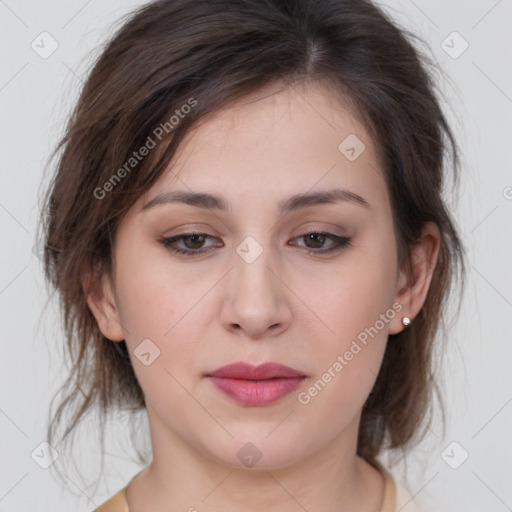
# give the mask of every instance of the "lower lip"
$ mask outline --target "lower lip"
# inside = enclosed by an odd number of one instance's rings
[[[212,383],[222,392],[229,397],[242,404],[252,406],[261,406],[273,403],[296,390],[302,383],[306,377],[301,377],[279,378],[263,380],[249,380],[229,378],[209,377]]]

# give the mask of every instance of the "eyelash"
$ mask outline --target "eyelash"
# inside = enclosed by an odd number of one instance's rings
[[[352,237],[347,237],[339,236],[329,233],[317,231],[312,231],[296,237],[298,239],[314,234],[321,235],[331,239],[335,242],[327,249],[316,250],[307,248],[306,251],[309,254],[325,254],[337,251],[347,247],[351,245]],[[193,236],[201,235],[207,238],[213,239],[213,237],[204,233],[186,233],[172,237],[164,237],[159,240],[160,243],[169,250],[177,254],[182,254],[191,257],[205,253],[210,249],[199,249],[195,250],[191,249],[184,249],[172,247],[172,244],[179,240]]]

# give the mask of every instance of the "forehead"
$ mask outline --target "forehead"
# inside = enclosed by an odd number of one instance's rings
[[[307,83],[294,86],[267,88],[245,97],[205,119],[186,135],[168,168],[153,187],[139,200],[139,210],[158,194],[174,190],[211,193],[226,198],[230,204],[281,204],[286,197],[308,191],[342,187],[364,197],[371,203],[382,206],[387,200],[387,193],[375,146],[363,124],[358,120],[350,103],[321,84]]]

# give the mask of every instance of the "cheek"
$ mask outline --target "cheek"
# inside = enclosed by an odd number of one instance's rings
[[[163,342],[184,324],[189,324],[188,319],[209,287],[208,278],[202,279],[171,260],[162,249],[151,247],[144,252],[142,243],[139,248],[125,251],[116,269],[117,294],[116,299],[119,306],[119,311],[130,338],[153,337]]]
[[[120,316],[126,332],[126,341],[135,373],[148,402],[154,404],[167,404],[171,395],[173,404],[189,404],[190,398],[180,385],[188,386],[187,378],[195,372],[194,359],[198,343],[204,336],[202,332],[200,298],[208,291],[207,283],[201,283],[181,273],[171,272],[155,260],[147,260],[142,264],[121,268],[119,272],[126,271],[125,278],[118,283],[124,283],[118,287]]]
[[[298,294],[317,316],[311,316],[309,332],[315,332],[320,324],[322,333],[315,345],[316,371],[313,388],[304,397],[305,403],[310,400],[324,405],[327,409],[318,409],[319,415],[331,410],[329,403],[338,411],[350,411],[354,406],[361,407],[371,389],[379,371],[387,341],[390,322],[397,314],[393,306],[396,262],[391,243],[385,251],[381,241],[376,238],[363,248],[340,260],[340,264],[324,273],[315,273],[315,288],[307,287],[304,280]]]
[[[158,251],[150,252],[132,251],[126,250],[116,269],[116,300],[134,370],[138,380],[148,399],[153,402],[166,401],[171,394],[177,401],[183,391],[178,382],[185,384],[189,375],[194,375],[197,371],[194,358],[198,351],[198,345],[205,336],[204,306],[207,302],[205,295],[215,282],[211,272],[203,276],[193,275],[175,264],[171,265],[170,260]]]
[[[359,275],[355,273],[348,275],[343,279],[332,279],[330,288],[324,296],[323,307],[318,309],[323,320],[335,334],[325,331],[314,348],[315,362],[315,371],[308,383],[297,396],[299,407],[303,408],[305,421],[309,423],[308,430],[327,437],[334,435],[350,423],[362,408],[374,384],[380,369],[387,342],[389,321],[394,317],[395,312],[391,307],[388,295],[382,291],[386,280],[381,272],[369,273]],[[321,432],[316,431],[321,424]]]
[[[342,349],[354,339],[377,323],[377,329],[382,332],[381,338],[386,339],[389,321],[394,313],[392,306],[395,294],[395,268],[396,262],[392,249],[383,249],[378,240],[372,241],[368,240],[364,247],[357,247],[345,255],[336,263],[322,267],[318,266],[296,276],[297,280],[297,293],[314,314],[310,320],[322,326],[323,338],[327,342],[320,345],[328,348]],[[389,318],[383,323],[379,320],[387,313]],[[314,279],[303,277],[314,275]]]

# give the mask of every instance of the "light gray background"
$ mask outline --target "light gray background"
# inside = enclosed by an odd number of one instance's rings
[[[467,290],[461,317],[448,340],[442,379],[448,415],[447,435],[443,439],[438,417],[423,443],[409,455],[407,467],[390,468],[399,482],[405,472],[412,492],[420,503],[431,504],[425,510],[499,512],[512,508],[512,441],[512,390],[510,372],[512,347],[509,323],[512,319],[511,234],[512,203],[511,142],[512,95],[511,44],[512,0],[464,1],[390,0],[381,2],[400,24],[423,37],[432,49],[433,56],[450,80],[439,85],[445,94],[447,112],[463,151],[463,177],[459,203],[451,203],[468,251],[469,268]],[[112,23],[140,2],[88,0],[32,2],[21,0],[0,1],[1,66],[0,70],[1,144],[0,222],[2,234],[0,277],[0,305],[2,313],[0,372],[0,511],[89,511],[121,487],[141,468],[126,459],[122,442],[112,442],[125,429],[122,418],[112,424],[105,474],[98,487],[81,484],[77,474],[65,475],[70,489],[63,488],[48,469],[41,469],[30,456],[45,438],[48,402],[65,375],[61,366],[62,338],[54,304],[42,311],[46,297],[40,260],[33,251],[44,166],[63,129],[63,121],[78,93],[92,56],[111,31]],[[92,425],[85,429],[73,461],[83,473],[97,476],[96,439]],[[470,44],[467,50],[456,59],[447,54],[441,44],[455,30]],[[58,49],[45,60],[30,47],[44,30],[58,42]],[[452,54],[461,48],[461,40],[448,39]],[[469,456],[456,470],[449,466],[459,464],[466,451]]]

